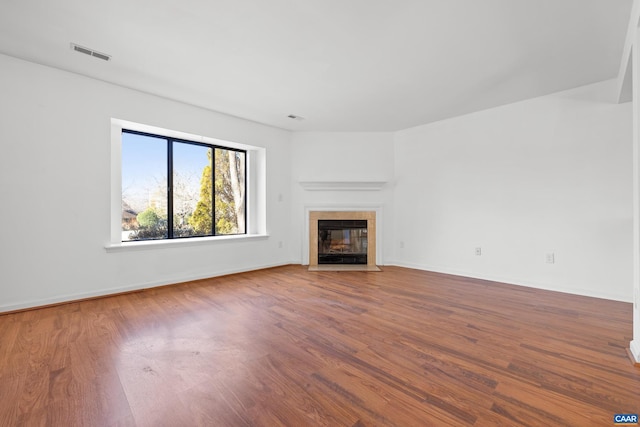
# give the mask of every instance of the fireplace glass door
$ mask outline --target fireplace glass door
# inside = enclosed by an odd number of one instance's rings
[[[318,220],[318,264],[367,264],[367,220]]]

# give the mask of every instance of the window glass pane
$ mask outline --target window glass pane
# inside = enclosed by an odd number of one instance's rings
[[[167,238],[167,144],[166,139],[123,132],[122,137],[122,241],[156,239]]]
[[[240,234],[245,233],[245,153],[227,149],[215,148],[215,155],[215,230],[216,234]]]
[[[212,190],[211,171],[212,149],[204,146],[178,142],[173,142],[173,237],[207,236],[212,234]]]
[[[202,236],[238,234],[246,234],[246,181],[246,153],[222,147],[217,148],[202,143],[175,139],[158,135],[139,134],[132,131],[122,130],[122,241],[128,241]]]

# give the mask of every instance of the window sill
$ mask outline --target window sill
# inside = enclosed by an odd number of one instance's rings
[[[269,234],[252,234],[250,235],[234,235],[228,236],[200,237],[176,239],[160,240],[133,241],[129,242],[109,243],[105,245],[106,252],[123,252],[148,250],[194,246],[222,244],[226,244],[234,242],[244,242],[249,241],[264,240],[268,238]]]

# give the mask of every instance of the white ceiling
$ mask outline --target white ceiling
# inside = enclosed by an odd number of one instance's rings
[[[286,129],[330,131],[394,131],[500,105],[617,77],[633,0],[106,0],[0,0],[0,49],[2,53]],[[72,42],[113,56],[109,63],[70,50]],[[289,120],[288,114],[303,116],[305,120]]]

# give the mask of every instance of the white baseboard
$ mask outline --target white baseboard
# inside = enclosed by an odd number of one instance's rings
[[[634,340],[630,342],[630,350],[632,355],[635,360],[635,363],[640,363],[640,343],[638,340]]]
[[[290,262],[282,263],[253,266],[248,268],[230,269],[192,275],[187,274],[183,276],[168,279],[135,284],[127,286],[109,288],[96,291],[67,294],[49,298],[29,300],[16,304],[0,305],[0,313],[9,312],[19,310],[36,308],[56,304],[65,303],[92,298],[105,297],[116,294],[142,290],[162,286],[204,279],[245,272],[277,267],[291,264]]]
[[[61,295],[55,297],[25,301],[17,304],[0,305],[0,313],[33,308],[91,298],[102,297],[121,293],[186,282],[270,268],[293,264],[301,264],[300,260],[281,263],[260,265],[244,268],[221,270],[191,275],[187,274],[183,276],[120,287],[109,288],[96,291]],[[395,266],[480,279],[540,289],[598,298],[626,302],[633,302],[621,296],[604,293],[595,293],[587,290],[571,289],[504,277],[492,276],[483,276],[464,271],[423,264],[416,264],[394,261],[387,261],[382,265]],[[640,361],[640,343],[632,341],[631,346],[634,357]]]
[[[402,262],[395,262],[389,261],[384,264],[402,267],[467,277],[527,287],[589,297],[625,302],[632,303],[631,299],[627,297],[615,294],[604,292],[596,292],[586,289],[564,287],[543,283],[534,282],[523,278],[514,278],[490,275],[480,275],[476,273],[444,267],[425,264],[414,264]]]

